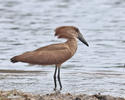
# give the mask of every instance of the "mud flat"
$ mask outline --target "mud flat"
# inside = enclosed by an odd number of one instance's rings
[[[0,91],[0,100],[125,100],[124,98],[117,97],[113,97],[109,95],[100,95],[102,94],[90,95],[83,94],[75,95],[69,93],[63,94],[62,94],[59,92],[52,93],[48,94],[41,95],[41,94],[36,95],[36,94],[21,92],[23,91],[12,90],[10,91]]]

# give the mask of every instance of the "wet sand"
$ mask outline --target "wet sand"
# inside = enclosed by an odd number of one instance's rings
[[[40,95],[42,94],[37,94],[36,96],[36,94],[21,92],[23,91],[12,90],[10,91],[0,91],[0,100],[125,100],[124,98],[117,97],[113,97],[109,95],[104,95],[98,94],[92,95],[82,94],[76,95],[68,93],[64,94],[62,94],[59,92],[52,93],[48,94]]]

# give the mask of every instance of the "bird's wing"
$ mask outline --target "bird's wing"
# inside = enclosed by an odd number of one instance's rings
[[[67,49],[67,45],[63,44],[65,43],[62,43],[58,44],[53,44],[39,48],[33,51],[41,51],[45,50],[45,51],[58,50]]]
[[[46,50],[37,51],[27,52],[21,55],[15,57],[16,61],[20,62],[24,62],[34,64],[47,65],[56,64],[60,64],[64,62],[70,58],[72,56],[70,50],[67,48],[63,48],[65,49],[58,50],[44,51]]]

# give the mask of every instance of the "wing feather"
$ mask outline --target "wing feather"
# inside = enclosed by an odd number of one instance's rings
[[[60,50],[67,49],[69,47],[63,43],[59,43],[61,44],[54,44],[43,47],[39,48],[33,51],[42,51],[40,50],[44,51],[43,50],[47,51],[56,50]]]
[[[24,62],[34,64],[47,65],[56,64],[60,64],[64,62],[70,58],[72,56],[69,49],[67,48],[63,48],[65,49],[57,50],[59,49],[55,50],[51,50],[47,51],[43,50],[38,50],[30,52],[27,52],[21,55],[17,56],[16,55],[16,60],[19,62]]]

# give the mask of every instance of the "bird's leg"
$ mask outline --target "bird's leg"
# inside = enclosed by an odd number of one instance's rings
[[[62,90],[62,86],[60,78],[60,65],[58,68],[58,79],[60,87],[60,90]]]
[[[56,76],[57,68],[57,64],[55,67],[54,77],[53,75],[54,80],[54,84],[55,84],[54,90],[56,90],[57,85],[56,82]]]

